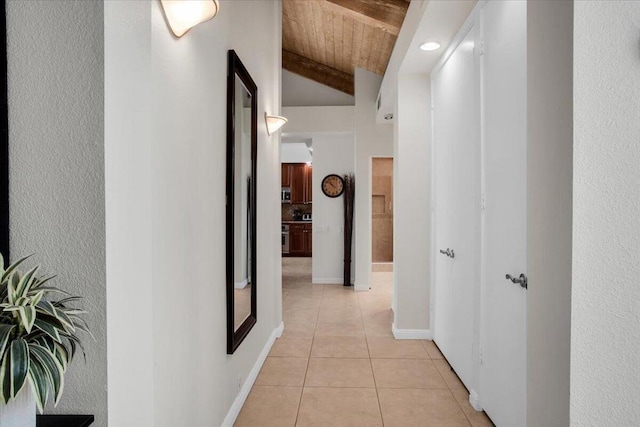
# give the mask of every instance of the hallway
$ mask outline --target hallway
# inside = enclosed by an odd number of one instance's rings
[[[372,289],[368,292],[357,292],[339,285],[311,285],[311,258],[283,258],[283,313],[285,328],[283,336],[276,341],[236,422],[235,426],[411,426],[492,426],[491,422],[483,413],[474,411],[468,403],[468,393],[431,341],[395,340],[391,333],[392,313],[390,309],[393,272],[372,272]]]

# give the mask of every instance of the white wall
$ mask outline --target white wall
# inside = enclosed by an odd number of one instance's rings
[[[220,13],[212,20],[195,28],[180,39],[175,39],[167,28],[159,2],[107,2],[106,29],[108,42],[105,54],[108,65],[105,86],[107,91],[106,154],[107,190],[107,234],[114,244],[109,246],[108,285],[110,302],[136,288],[136,272],[144,276],[141,309],[136,312],[127,301],[108,306],[110,316],[129,315],[128,326],[139,325],[151,336],[142,342],[135,342],[136,350],[152,358],[133,356],[129,365],[110,359],[109,372],[110,386],[119,393],[109,404],[110,417],[119,425],[196,426],[221,425],[238,394],[238,380],[244,381],[281,321],[279,307],[281,281],[280,270],[272,255],[279,252],[280,192],[279,136],[268,137],[262,120],[258,122],[258,211],[257,262],[258,322],[234,355],[226,356],[225,223],[226,93],[227,49],[234,48],[258,86],[258,117],[279,112],[281,3],[277,2],[247,2],[221,1]],[[142,255],[141,274],[127,258],[124,245],[141,246],[128,231],[137,227],[143,215],[151,225],[141,231],[151,242]],[[129,354],[132,343],[124,324],[115,322],[109,336],[110,354]],[[136,58],[132,74],[122,78],[131,58]],[[140,204],[130,204],[135,194],[144,194]],[[142,377],[133,374],[143,361]],[[131,189],[121,193],[125,179]],[[151,106],[149,114],[140,113],[144,106]],[[128,418],[134,413],[142,413],[139,419]],[[141,163],[139,172],[129,165]],[[132,93],[137,84],[144,88]],[[139,392],[151,397],[143,400]],[[116,179],[117,172],[126,176]]]
[[[572,206],[573,133],[572,101],[573,97],[573,1],[558,2],[527,2],[527,74],[528,78],[527,101],[528,142],[527,146],[527,270],[529,285],[527,292],[527,424],[531,426],[565,426],[569,424],[569,356],[570,342]]]
[[[143,160],[153,148],[149,135],[152,125],[151,100],[151,21],[150,4],[146,2],[123,2],[109,1],[104,3],[105,41],[104,59],[105,69],[105,146],[106,264],[108,289],[107,294],[108,377],[109,381],[108,393],[109,419],[111,425],[153,425],[153,368],[152,297],[153,291],[151,250],[152,246],[152,229],[148,214],[151,210],[151,162]],[[134,342],[136,351],[129,350]]]
[[[14,259],[35,252],[32,264],[41,264],[45,272],[58,274],[55,284],[74,294],[85,296],[82,306],[91,313],[87,318],[96,341],[86,336],[87,364],[80,354],[67,371],[64,395],[57,408],[48,407],[47,412],[96,414],[95,426],[107,426],[107,351],[105,295],[104,177],[103,148],[103,42],[103,7],[101,2],[47,1],[8,1],[7,5],[10,168],[11,249]]]
[[[640,2],[630,1],[577,2],[574,7],[574,108],[573,265],[571,337],[571,425],[638,425],[640,421],[638,398],[640,391],[640,367],[638,363],[638,343],[640,339],[640,289],[637,284],[640,273],[640,186],[640,147],[638,140],[640,133],[640,59],[638,23],[640,19]]]
[[[283,106],[330,106],[355,105],[355,98],[345,93],[285,70],[282,71],[282,102]]]
[[[301,163],[312,162],[313,160],[311,153],[309,149],[305,143],[301,142],[283,142],[281,145],[281,163]]]
[[[355,189],[354,234],[355,258],[351,268],[355,270],[355,282],[354,286],[356,290],[369,290],[370,282],[372,245],[371,232],[372,223],[371,202],[371,157],[393,157],[393,126],[389,124],[376,124],[376,99],[383,77],[356,67],[355,76],[355,96],[356,100],[355,111]]]
[[[330,174],[337,174],[341,176],[354,172],[354,134],[318,134],[313,139],[314,154],[313,169],[313,190],[315,195],[313,203],[313,247],[312,282],[325,284],[330,283],[343,283],[344,249],[344,197],[330,198],[323,195],[321,189],[321,184],[324,177]],[[352,277],[354,272],[352,268]]]
[[[431,208],[431,108],[430,78],[428,74],[400,74],[398,78],[397,94],[398,94],[393,145],[394,155],[394,291],[394,328],[428,331],[430,324],[431,250]]]
[[[284,116],[288,118],[288,122],[282,129],[283,137],[292,134],[304,135],[318,133],[336,133],[345,132],[350,133],[354,132],[355,120],[355,110],[353,106],[319,106],[315,107],[283,107],[282,110]]]

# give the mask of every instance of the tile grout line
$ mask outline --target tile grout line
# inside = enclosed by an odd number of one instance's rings
[[[317,329],[320,313],[320,309],[318,307],[318,312],[316,316],[316,322],[313,333],[311,343],[307,360],[307,364],[303,381],[300,398],[298,403],[298,407],[296,415],[295,426],[297,426],[299,417],[302,399],[304,392],[306,382],[306,378],[308,373],[311,357],[311,353],[313,349],[313,345],[315,340],[315,334]],[[322,289],[320,300],[320,306],[321,308],[322,302],[324,295],[324,291],[325,289],[323,284]]]
[[[367,347],[367,351],[369,356],[369,363],[374,383],[374,386],[376,394],[376,398],[378,403],[378,407],[380,412],[380,419],[383,427],[385,423],[384,418],[382,411],[378,388],[371,358],[371,354],[368,339],[369,338],[367,334],[365,325],[364,324],[364,318],[362,312],[362,308],[359,294],[357,296],[358,306],[361,320],[363,325],[365,336],[365,342]]]

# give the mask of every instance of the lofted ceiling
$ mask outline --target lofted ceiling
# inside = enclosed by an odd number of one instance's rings
[[[284,69],[349,94],[354,95],[354,72],[356,66],[380,75],[384,74],[396,40],[411,0],[283,0],[283,15],[282,60]]]

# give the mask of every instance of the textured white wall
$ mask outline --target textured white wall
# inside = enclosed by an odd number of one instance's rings
[[[356,100],[355,111],[355,184],[354,235],[355,258],[352,262],[352,271],[355,270],[355,282],[354,286],[356,290],[368,290],[370,285],[372,248],[371,229],[372,225],[371,200],[371,157],[393,157],[393,126],[389,124],[376,124],[376,100],[382,79],[382,77],[357,67],[355,74],[355,96]]]
[[[84,296],[83,306],[92,314],[87,317],[97,341],[86,338],[87,364],[80,355],[70,367],[66,377],[65,393],[57,409],[48,408],[46,412],[95,414],[97,426],[107,426],[107,371],[105,289],[104,165],[103,154],[103,7],[101,2],[49,1],[9,1],[7,5],[10,160],[11,250],[14,258],[35,252],[34,262],[42,265],[48,272],[58,274],[57,284],[72,293]]]
[[[258,210],[257,262],[258,322],[233,356],[226,355],[225,222],[226,94],[227,49],[234,48],[258,86],[258,117],[279,112],[281,3],[257,1],[222,1],[219,14],[212,20],[194,28],[179,40],[170,35],[158,2],[121,2],[110,4],[106,31],[116,40],[132,18],[141,28],[126,33],[136,41],[108,44],[105,56],[116,63],[108,65],[113,72],[106,75],[108,94],[106,133],[107,137],[107,216],[114,241],[137,243],[125,232],[138,226],[142,214],[146,216],[151,245],[143,248],[143,274],[144,300],[140,311],[130,311],[129,325],[139,325],[151,336],[141,343],[136,342],[136,350],[150,356],[140,378],[129,374],[135,368],[116,361],[108,367],[112,387],[122,393],[109,408],[111,416],[123,425],[196,426],[221,425],[238,393],[238,379],[244,381],[275,327],[280,324],[280,267],[272,259],[280,250],[280,186],[279,135],[268,137],[263,121],[258,120]],[[114,298],[137,286],[134,266],[123,258],[128,255],[114,244],[109,254],[108,287]],[[111,330],[109,346],[123,351],[132,344],[126,330]],[[120,194],[122,183],[116,178],[121,162],[134,190]],[[142,56],[130,77],[121,80],[120,71],[129,67],[128,58]],[[130,204],[133,193],[144,192],[141,204]],[[145,414],[141,421],[126,418],[136,410]],[[135,82],[150,89],[132,92]],[[139,173],[130,167],[135,161],[142,164]],[[127,303],[115,304],[114,310],[127,309]],[[138,107],[150,105],[149,116]],[[140,399],[139,393],[151,393],[151,398]],[[135,136],[145,140],[131,147]],[[122,315],[108,307],[110,316]],[[133,364],[145,361],[136,355]],[[126,208],[133,212],[125,218]],[[114,328],[126,328],[122,322]],[[114,270],[122,265],[124,272]]]
[[[571,338],[571,424],[576,426],[593,425],[639,425],[640,366],[637,361],[640,338],[640,288],[637,281],[640,276],[640,166],[640,78],[640,34],[638,30],[640,19],[640,1],[610,1],[588,2],[576,1],[574,11],[574,134],[573,265]]]
[[[316,135],[313,140],[314,153],[313,170],[313,188],[314,192],[313,209],[313,253],[312,278],[314,283],[343,283],[344,213],[344,197],[329,198],[322,193],[321,184],[324,177],[330,174],[337,174],[341,176],[354,171],[354,134]],[[354,272],[352,268],[352,277]]]
[[[569,424],[569,400],[571,279],[573,130],[573,1],[549,2],[531,1],[527,7],[527,123],[527,273],[530,285],[527,291],[527,424],[531,426],[565,426]]]
[[[394,326],[398,329],[430,329],[430,311],[431,245],[431,212],[430,208],[431,194],[431,105],[430,78],[428,74],[400,74],[398,78],[398,94],[393,146],[394,152],[394,268]]]
[[[355,105],[355,98],[347,94],[285,70],[283,70],[282,77],[282,100],[283,106],[330,106]]]

